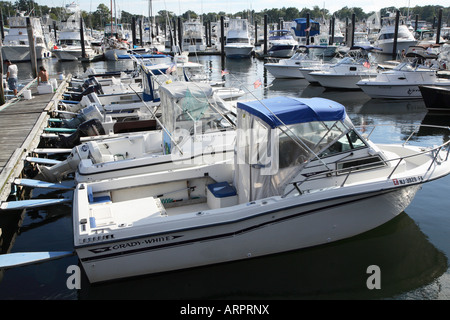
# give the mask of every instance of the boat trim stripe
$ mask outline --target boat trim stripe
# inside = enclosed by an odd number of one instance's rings
[[[296,218],[303,215],[311,214],[320,210],[325,210],[333,207],[340,206],[378,196],[384,194],[397,191],[400,189],[412,186],[416,184],[412,184],[399,188],[392,188],[388,190],[374,191],[368,192],[367,195],[362,197],[337,204],[328,205],[303,212],[294,214],[276,219],[268,221],[239,230],[222,234],[219,234],[207,237],[193,239],[172,243],[163,244],[155,246],[124,251],[83,258],[79,258],[81,262],[91,262],[115,257],[123,255],[137,254],[148,251],[163,249],[169,247],[180,246],[195,242],[200,242],[209,241],[214,239],[230,237],[263,227],[266,225],[277,223]],[[196,227],[172,231],[159,234],[144,235],[136,237],[101,243],[94,245],[96,246],[109,243],[115,243],[133,240],[134,239],[148,237],[160,236],[168,233],[173,234],[200,228],[212,227],[209,224],[208,226]],[[219,223],[212,226],[236,223],[240,221],[254,218],[263,215],[271,214],[282,210],[291,209],[302,206],[311,204],[316,202],[311,202],[278,209],[265,212],[261,214],[229,222]],[[75,246],[75,249],[92,246],[92,245]],[[331,201],[344,197],[351,197],[349,196],[344,196],[331,199],[328,200]],[[358,195],[364,195],[364,193]]]

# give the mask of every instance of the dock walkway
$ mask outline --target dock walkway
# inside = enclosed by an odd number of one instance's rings
[[[67,86],[66,80],[58,81],[59,85],[55,93],[43,94],[38,94],[37,87],[37,82],[35,78],[23,88],[18,94],[19,98],[14,98],[0,106],[0,202],[6,201],[11,191],[11,186],[15,178],[19,177],[22,171],[24,164],[24,160],[30,151],[37,147],[40,141],[40,136],[46,126],[49,115],[48,111],[53,110],[56,106],[64,91]],[[26,100],[21,96],[26,89],[31,90],[32,99]]]

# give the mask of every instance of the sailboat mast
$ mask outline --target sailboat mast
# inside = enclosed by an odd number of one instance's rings
[[[152,0],[149,0],[148,14],[149,26],[149,42],[152,43],[153,43],[152,32],[153,25],[152,20]]]
[[[111,27],[110,25],[111,31],[111,36],[113,33],[113,5],[112,0],[110,0],[111,16]]]

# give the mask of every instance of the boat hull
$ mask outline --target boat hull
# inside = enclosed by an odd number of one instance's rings
[[[282,205],[271,199],[258,204],[250,203],[242,205],[238,216],[236,212],[220,213],[221,219],[214,219],[209,214],[195,213],[194,222],[174,229],[175,223],[168,229],[121,239],[115,236],[106,241],[98,241],[94,239],[86,245],[75,244],[76,251],[90,283],[101,282],[116,279],[246,259],[319,245],[343,239],[365,232],[385,223],[399,214],[409,205],[420,185],[410,185],[405,187],[382,191],[349,195],[344,193],[333,197],[320,199],[313,194],[307,194],[284,201]],[[78,201],[76,193],[74,200],[74,209],[76,212]],[[102,239],[102,235],[93,238]]]
[[[30,50],[29,46],[2,46],[2,54],[3,60],[9,60],[15,62],[30,61]],[[51,52],[44,47],[40,46],[35,47],[36,54],[36,58],[39,60],[45,59],[51,57]]]
[[[376,47],[381,49],[380,53],[383,54],[393,54],[393,41],[378,41],[373,45]],[[397,52],[399,53],[403,51],[401,50],[405,50],[405,52],[407,52],[409,47],[411,46],[415,46],[418,42],[415,40],[403,40],[399,39],[397,42]]]
[[[421,93],[427,109],[431,110],[446,111],[450,111],[450,87],[444,88],[445,87],[425,86],[419,86]]]
[[[358,86],[368,95],[372,98],[397,99],[421,99],[422,95],[419,88],[419,84],[414,84],[404,85],[388,83],[382,84],[384,83],[369,82],[363,81],[358,82]],[[446,88],[450,88],[450,82],[439,84],[439,86],[445,86]]]
[[[53,54],[56,56],[59,61],[76,61],[81,59],[82,57],[82,53],[81,49],[56,49],[58,50],[53,50]],[[87,57],[91,57],[95,54],[90,50],[86,50],[86,53],[85,53]]]
[[[253,50],[253,46],[225,46],[224,48],[225,54],[227,58],[247,58],[251,56]]]
[[[293,56],[298,46],[296,45],[288,45],[284,44],[282,45],[274,45],[268,49],[268,54],[270,57],[285,58],[289,58]]]
[[[371,78],[369,77],[376,78],[376,73],[372,76],[368,76],[367,74],[361,75],[341,75],[331,74],[311,73],[310,75],[322,86],[326,88],[339,89],[345,89],[358,90],[362,89],[356,84],[363,78]]]
[[[319,84],[317,80],[311,75],[309,74],[311,73],[319,70],[316,68],[301,68],[300,71],[304,77],[304,79],[308,81],[311,84]]]
[[[283,79],[290,79],[288,78],[295,79],[303,79],[305,78],[302,73],[299,69],[299,66],[293,66],[274,64],[265,64],[265,68],[276,78]]]

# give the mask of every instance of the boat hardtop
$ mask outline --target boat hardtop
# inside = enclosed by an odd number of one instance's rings
[[[237,102],[237,108],[244,110],[260,118],[273,128],[283,125],[316,121],[335,121],[344,120],[346,115],[345,109],[343,105],[337,102],[323,98],[303,98],[281,97],[265,99],[262,105],[261,101],[242,102]]]

